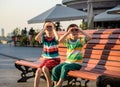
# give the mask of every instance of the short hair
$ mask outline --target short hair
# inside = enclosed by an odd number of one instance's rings
[[[46,23],[51,23],[55,26],[54,22],[50,21],[45,21],[43,27],[44,27]]]
[[[70,27],[78,27],[78,25],[74,24],[70,24],[67,29],[67,31],[68,31]]]

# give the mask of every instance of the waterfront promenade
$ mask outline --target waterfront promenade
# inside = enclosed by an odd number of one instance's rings
[[[20,58],[28,60],[33,60],[33,61],[39,58],[41,54],[42,50],[42,48],[34,47],[16,47],[8,45],[4,45],[0,44],[0,87],[33,87],[34,78],[29,79],[26,83],[17,83],[17,81],[20,77],[20,71],[15,68],[14,64],[16,60],[16,59],[13,58]],[[46,82],[47,81],[41,80],[42,82],[41,87],[46,87]],[[4,55],[6,56],[3,56]]]
[[[16,60],[15,58],[19,58],[29,60],[33,60],[33,61],[38,59],[40,56],[42,52],[42,48],[38,47],[16,47],[8,45],[4,45],[0,44],[0,87],[33,87],[34,78],[29,79],[27,82],[23,83],[17,83],[17,81],[20,77],[20,74],[21,72],[15,68],[14,64]],[[46,81],[42,80],[41,81],[40,87],[46,87]],[[95,84],[95,82],[90,82],[89,85],[89,87],[96,87]]]

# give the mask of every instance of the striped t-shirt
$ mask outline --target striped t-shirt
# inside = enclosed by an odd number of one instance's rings
[[[86,38],[84,37],[85,38],[82,37],[78,39],[74,42],[69,39],[63,43],[67,46],[67,57],[66,62],[69,63],[79,63],[79,65],[82,61],[82,48],[85,43],[86,45]]]
[[[43,50],[43,57],[50,59],[55,58],[59,58],[58,47],[58,41],[54,38],[56,37],[52,38],[48,37],[45,35],[42,36]]]

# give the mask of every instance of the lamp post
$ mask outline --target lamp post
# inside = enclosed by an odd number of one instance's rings
[[[93,29],[94,27],[94,19],[93,6],[93,1],[92,0],[88,0],[87,3],[87,21],[88,27],[89,29]]]

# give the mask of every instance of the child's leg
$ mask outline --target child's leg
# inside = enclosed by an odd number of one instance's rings
[[[67,76],[68,71],[71,70],[79,70],[81,67],[81,65],[73,63],[71,64],[67,63],[69,64],[65,64],[62,66],[60,78],[56,86],[57,87],[63,86],[62,85],[62,84],[64,81],[64,80]]]
[[[56,82],[58,82],[60,77],[61,71],[62,66],[66,63],[62,63],[56,66],[52,69],[52,80]]]
[[[34,83],[34,87],[38,87],[39,85],[40,77],[42,72],[41,68],[38,68],[35,75]]]
[[[63,82],[64,82],[64,79],[60,78],[58,82],[55,87],[61,87]]]
[[[51,75],[49,71],[53,69],[53,67],[59,64],[60,60],[59,58],[57,59],[48,59],[42,68],[42,70],[46,78],[47,82],[47,87],[51,87],[52,85]]]
[[[52,83],[51,76],[49,70],[45,65],[42,69],[43,72],[46,78],[47,82],[47,87],[52,87]]]
[[[52,73],[52,79],[54,82],[55,87],[56,86],[58,81],[59,81],[60,76],[61,74],[62,66],[63,66],[67,63],[62,63],[58,65],[53,68]]]

